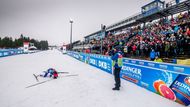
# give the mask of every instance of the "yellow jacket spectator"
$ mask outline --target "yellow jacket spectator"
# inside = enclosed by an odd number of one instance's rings
[[[157,56],[156,57],[154,61],[155,62],[163,62],[163,60]]]

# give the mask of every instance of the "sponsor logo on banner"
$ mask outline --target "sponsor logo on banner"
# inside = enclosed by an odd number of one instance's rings
[[[122,75],[122,79],[123,78],[127,80],[137,84],[138,82],[138,80],[125,75]]]
[[[147,88],[149,87],[149,84],[141,81],[142,82],[140,82],[142,87]]]
[[[10,51],[10,54],[13,55],[14,53],[14,51]]]
[[[148,66],[154,67],[156,65],[153,63],[148,63]]]
[[[174,67],[174,71],[179,72],[183,72],[184,70],[184,68],[178,67]]]
[[[74,57],[77,59],[79,59],[79,55],[75,54],[74,53]]]
[[[6,56],[10,54],[7,52],[2,53],[5,55],[3,56]]]
[[[159,65],[160,68],[165,70],[169,67],[167,65]]]
[[[186,90],[190,93],[190,87],[188,85],[190,84],[185,84],[181,82],[177,81],[176,80],[174,84],[178,86],[176,87],[181,87]],[[188,98],[190,97],[186,97]],[[190,100],[190,99],[189,99],[189,100]]]
[[[1,54],[0,52],[0,56],[3,56],[2,52]]]
[[[98,66],[104,69],[107,69],[107,63],[102,61],[98,61]]]
[[[129,60],[124,59],[123,62],[124,63],[129,63]]]
[[[141,69],[136,68],[127,66],[123,66],[122,69],[128,71],[129,71],[133,73],[137,74],[141,76],[142,74],[141,73]]]
[[[91,58],[90,57],[89,62],[90,64],[95,65],[96,65],[96,60]]]
[[[90,58],[90,56],[86,56],[85,61],[85,63],[89,64]]]
[[[79,55],[79,60],[82,61],[83,61],[83,56],[81,55]]]
[[[134,60],[130,61],[134,64],[136,64],[136,61],[132,61]]]
[[[176,102],[177,100],[177,102],[187,106],[190,104],[190,76],[180,75],[179,74],[176,80],[175,80],[171,86],[171,88],[174,92],[177,98]]]
[[[139,80],[140,80],[142,76],[141,71],[142,70],[134,67],[126,66],[122,66],[123,73],[122,71],[122,73],[129,76],[133,78],[135,78]]]
[[[140,65],[144,65],[144,62],[139,62]]]

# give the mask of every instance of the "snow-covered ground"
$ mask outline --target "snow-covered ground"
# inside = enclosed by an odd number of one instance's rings
[[[174,102],[155,94],[132,83],[122,80],[122,86],[120,91],[112,91],[112,87],[114,86],[114,81],[113,76],[94,67],[88,65],[66,55],[62,55],[59,51],[55,50],[51,50],[32,54],[27,54],[0,58],[0,107],[185,107]],[[47,69],[52,67],[59,71],[65,72],[69,72],[69,74],[78,74],[78,76],[63,77],[67,74],[61,74],[61,78],[47,82],[33,87],[27,88],[26,87],[33,84],[37,83],[33,75],[34,74],[39,74]],[[44,81],[46,79],[41,78],[40,81]]]

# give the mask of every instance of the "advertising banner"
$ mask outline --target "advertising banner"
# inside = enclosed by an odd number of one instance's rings
[[[87,55],[84,53],[72,52],[68,51],[67,54],[70,56],[74,57],[74,58],[83,62],[85,62],[86,58]]]
[[[22,53],[21,49],[20,51],[17,51],[16,54],[21,54]]]
[[[176,96],[176,101],[181,104],[188,106],[190,103],[190,76],[184,75],[178,75],[178,76],[171,86],[169,87],[172,89]]]
[[[177,72],[181,73],[190,74],[190,73],[189,70],[190,72],[190,67],[189,66],[185,66],[173,64],[163,63],[159,63],[150,61],[140,60],[126,58],[125,57],[124,61],[132,64],[141,65],[149,67],[161,69],[171,71]]]
[[[121,77],[126,80],[134,83],[142,87],[162,96],[166,98],[187,106],[190,104],[190,67],[188,66],[183,66],[171,64],[164,63],[160,63],[142,60],[137,60],[133,59],[123,58],[122,62],[123,64],[121,72]],[[88,54],[73,52],[68,52],[68,56],[69,55],[81,61],[96,67],[111,74],[112,74],[112,61],[110,57],[106,56],[99,55],[93,54]]]
[[[3,56],[8,56],[9,54],[8,50],[7,52],[6,50],[4,53],[3,51]]]
[[[85,62],[86,58],[87,55],[83,53],[80,53],[79,56],[79,60],[83,62]]]
[[[184,105],[188,106],[190,103],[190,76],[181,72],[173,71],[165,69],[166,70],[156,67],[155,65],[157,64],[150,62],[143,62],[139,63],[142,65],[135,64],[138,63],[134,61],[130,61],[127,59],[123,59],[123,65],[121,73],[121,77],[140,86],[145,88],[164,97],[177,102]],[[175,67],[173,66],[174,67],[169,67],[171,68]]]
[[[178,58],[177,63],[177,64],[182,65],[190,65],[190,59],[180,60]]]
[[[110,57],[99,55],[89,55],[88,57],[87,55],[86,61],[87,63],[100,69],[105,71],[109,73],[112,73],[112,62],[110,58]]]
[[[4,56],[3,55],[3,52],[0,52],[0,57]]]
[[[13,55],[22,54],[23,52],[23,50],[19,49],[1,49],[0,52],[0,57],[4,57]]]
[[[80,53],[74,52],[68,52],[68,56],[69,55],[73,57],[78,60],[80,59],[79,54]]]

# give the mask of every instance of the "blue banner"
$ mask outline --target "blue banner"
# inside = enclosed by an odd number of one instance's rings
[[[121,72],[121,77],[126,80],[134,83],[138,85],[162,96],[166,98],[174,101],[187,106],[190,104],[190,71],[190,67],[188,66],[184,66],[173,64],[163,63],[159,63],[150,61],[131,59],[127,58],[123,58],[123,64]],[[99,55],[93,54],[89,54],[74,52],[68,52],[68,56],[69,55],[81,61],[96,67],[111,74],[112,74],[112,61],[110,57],[106,56]]]
[[[112,59],[111,61],[110,57],[99,55],[91,55],[87,56],[90,57],[86,59],[90,60],[87,62],[91,65],[101,69],[102,70],[103,70],[109,73],[112,73]]]
[[[125,62],[132,63],[133,64],[145,66],[155,68],[166,70],[171,71],[175,71],[173,72],[180,73],[189,74],[190,76],[190,72],[188,71],[190,71],[190,67],[188,66],[184,66],[175,64],[163,63],[151,62],[153,61],[139,60],[126,58],[122,60]]]
[[[179,75],[170,87],[172,89],[176,96],[176,102],[177,102],[184,105],[188,106],[190,103],[190,86],[189,88],[190,84],[190,76],[184,75]]]
[[[121,77],[136,84],[149,90],[153,92],[157,93],[157,91],[159,90],[155,89],[154,84],[158,81],[163,81],[163,83],[169,87],[171,85],[178,75],[179,74],[177,74],[173,72],[169,72],[165,70],[159,69],[154,68],[140,65],[132,64],[124,61],[123,60],[123,65],[121,73]]]
[[[0,49],[0,57],[13,56],[11,55],[23,54],[23,50],[19,49]]]
[[[79,60],[83,62],[85,62],[86,58],[87,55],[83,53],[80,53],[79,56]]]
[[[112,73],[112,62],[110,58],[111,57],[99,55],[93,54],[89,54],[74,52],[67,52],[68,54],[69,55],[75,58],[76,59],[91,65],[105,71],[109,73]]]

